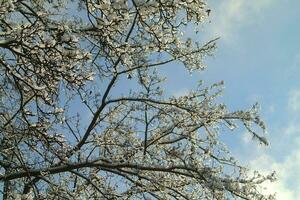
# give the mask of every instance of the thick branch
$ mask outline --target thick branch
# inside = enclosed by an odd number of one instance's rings
[[[92,168],[90,167],[102,168],[103,170],[108,169],[120,169],[124,168],[141,170],[148,171],[153,171],[168,172],[177,173],[176,170],[183,170],[196,171],[195,169],[182,165],[176,165],[165,167],[167,166],[151,166],[138,164],[126,163],[108,163],[104,161],[101,161],[98,160],[94,161],[78,163],[71,163],[59,166],[56,166],[47,168],[37,169],[30,169],[5,175],[1,175],[0,177],[0,181],[5,181],[10,180],[27,177],[30,176],[40,176],[44,174],[56,174],[66,172],[71,172],[72,170],[84,168]]]

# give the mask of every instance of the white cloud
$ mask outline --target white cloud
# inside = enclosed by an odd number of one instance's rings
[[[288,136],[291,135],[295,134],[299,134],[300,126],[300,124],[298,123],[293,122],[291,123],[290,123],[288,127],[285,129],[284,134]]]
[[[300,175],[299,171],[300,167],[300,127],[297,122],[288,124],[290,125],[278,132],[286,136],[286,140],[277,140],[276,144],[273,141],[273,149],[278,148],[286,148],[284,150],[288,149],[288,153],[285,153],[284,157],[280,159],[277,155],[272,155],[268,153],[258,150],[256,150],[257,158],[250,163],[250,168],[255,169],[261,172],[266,174],[276,170],[278,180],[272,183],[268,182],[263,185],[266,189],[263,193],[270,194],[276,193],[277,200],[292,200],[297,199],[300,195]],[[292,144],[289,142],[292,138],[295,142],[295,144]]]
[[[250,136],[252,135],[247,132],[245,132],[243,133],[241,138],[244,144],[248,144],[254,139]]]
[[[270,156],[266,154],[261,154],[255,161],[251,162],[251,167],[258,170],[262,173],[267,174],[274,170],[276,171],[276,175],[278,179],[277,181],[271,183],[267,182],[263,184],[264,189],[263,193],[268,194],[276,194],[276,198],[279,200],[294,200],[297,194],[297,192],[292,190],[289,186],[287,182],[288,182],[287,178],[286,173],[291,173],[291,171],[287,172],[286,168],[292,168],[293,170],[292,174],[298,170],[294,169],[291,164],[289,160],[288,160],[283,163],[278,163]]]
[[[300,109],[300,89],[298,90],[292,90],[289,92],[288,107],[291,111],[299,111]]]
[[[300,174],[298,173],[300,168],[300,146],[298,149],[290,154],[286,158],[283,162],[279,162],[269,155],[265,154],[260,155],[256,160],[251,163],[252,168],[257,169],[263,173],[267,173],[275,169],[278,180],[272,183],[268,182],[262,186],[266,189],[263,193],[270,194],[276,193],[277,200],[292,200],[297,199],[300,195]]]
[[[274,113],[276,109],[275,107],[276,106],[272,104],[267,107],[269,113]]]
[[[218,4],[215,10],[212,21],[211,27],[211,31],[215,35],[221,36],[223,41],[228,42],[232,42],[234,38],[233,37],[235,31],[240,28],[246,25],[253,24],[258,24],[262,18],[264,12],[271,4],[275,2],[274,0],[251,0],[253,1],[245,0],[226,0]]]

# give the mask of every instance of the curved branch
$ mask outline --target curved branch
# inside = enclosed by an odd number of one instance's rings
[[[65,172],[69,172],[76,169],[87,168],[91,168],[96,167],[94,168],[111,169],[121,169],[125,168],[132,169],[147,171],[153,171],[168,172],[178,174],[183,174],[179,171],[175,171],[178,170],[184,170],[196,172],[198,173],[198,170],[195,169],[184,165],[162,166],[155,166],[127,163],[108,163],[107,161],[99,160],[95,160],[93,161],[77,163],[70,163],[58,166],[51,167],[38,169],[29,169],[22,171],[0,176],[0,181],[4,181],[17,179],[26,177],[31,176],[38,176],[50,174],[56,174]]]

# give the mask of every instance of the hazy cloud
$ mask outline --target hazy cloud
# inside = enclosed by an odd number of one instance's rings
[[[289,92],[288,107],[291,111],[299,111],[300,109],[300,89],[298,90],[292,90]]]
[[[266,174],[276,170],[278,181],[271,183],[269,182],[264,184],[265,189],[264,193],[268,194],[275,193],[278,200],[292,200],[297,199],[300,195],[300,176],[299,172],[300,166],[300,131],[298,123],[294,123],[290,123],[286,128],[281,131],[281,133],[287,136],[291,134],[297,136],[293,139],[296,141],[296,145],[290,146],[289,142],[283,141],[281,143],[285,143],[284,148],[289,148],[289,154],[287,154],[280,160],[276,159],[276,155],[271,155],[265,152],[257,151],[257,158],[250,163],[250,167],[259,171]],[[277,145],[272,148],[278,148],[283,145]]]
[[[232,42],[234,38],[233,37],[233,33],[240,28],[246,25],[255,23],[257,25],[262,18],[263,13],[268,7],[270,5],[276,1],[272,0],[251,0],[253,1],[245,0],[226,0],[217,5],[216,5],[214,14],[212,19],[211,28],[210,32],[211,32],[215,35],[221,36],[223,41],[228,42]]]
[[[300,174],[298,173],[300,168],[300,149],[298,146],[298,149],[287,156],[283,162],[278,162],[274,160],[274,158],[269,155],[265,154],[260,155],[256,160],[251,163],[252,168],[258,169],[262,172],[266,173],[270,173],[271,170],[275,170],[278,180],[272,183],[269,182],[264,184],[263,186],[266,190],[263,192],[267,194],[272,194],[276,193],[277,200],[292,200],[297,199],[300,195]]]

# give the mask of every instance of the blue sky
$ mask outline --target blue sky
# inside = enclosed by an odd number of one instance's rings
[[[201,27],[200,38],[203,41],[219,37],[218,48],[213,56],[206,59],[207,69],[201,72],[196,72],[191,75],[183,70],[181,66],[175,64],[165,71],[168,78],[167,83],[168,94],[178,95],[186,93],[191,88],[195,88],[197,79],[204,80],[208,84],[225,80],[225,88],[223,96],[220,100],[226,103],[230,110],[247,109],[258,101],[261,106],[261,113],[268,126],[268,135],[271,145],[267,148],[259,145],[257,141],[253,141],[250,135],[241,131],[225,135],[225,141],[229,146],[233,153],[243,164],[266,173],[276,170],[278,178],[277,182],[265,185],[267,194],[276,192],[278,200],[296,200],[300,195],[300,114],[300,81],[297,76],[300,72],[300,14],[299,10],[300,1],[293,0],[227,0],[219,1],[215,0],[208,2],[212,9],[210,22]],[[186,30],[186,36],[199,37],[191,34],[190,30]]]
[[[209,83],[217,82],[221,80],[225,80],[225,90],[221,101],[225,102],[232,110],[250,107],[254,102],[259,102],[261,106],[261,113],[268,126],[268,135],[271,145],[266,148],[253,141],[248,134],[241,132],[226,136],[226,141],[235,156],[251,168],[266,172],[276,171],[278,179],[275,183],[265,185],[266,192],[277,193],[278,200],[291,200],[298,199],[300,195],[300,104],[300,81],[298,77],[300,73],[300,14],[299,10],[300,1],[280,0],[225,0],[208,2],[212,8],[211,17],[211,22],[201,28],[203,38],[210,39],[219,36],[218,48],[213,57],[209,57],[206,61],[207,67],[205,71],[194,74],[188,78],[188,73],[183,77],[179,65],[168,77],[168,82],[173,86],[169,89],[175,94],[184,94],[197,80],[202,79]]]
[[[188,72],[184,73],[181,66],[172,66],[172,73],[168,74],[168,88],[172,94],[178,95],[183,94],[195,85],[197,80],[201,79],[209,83],[225,80],[225,88],[223,96],[220,100],[226,103],[231,110],[250,108],[254,103],[259,102],[261,106],[261,113],[268,126],[268,137],[271,145],[266,148],[251,139],[250,135],[239,131],[226,137],[226,141],[235,156],[243,163],[251,168],[266,172],[277,171],[278,182],[265,185],[268,193],[276,192],[278,200],[294,200],[300,198],[300,81],[299,77],[300,71],[300,28],[299,24],[300,18],[300,1],[294,0],[226,0],[220,1],[212,0],[208,2],[212,9],[210,22],[201,28],[202,40],[208,40],[220,36],[218,47],[213,57],[206,58],[207,70],[195,73],[191,76]]]
[[[264,171],[273,170],[277,171],[278,182],[266,185],[267,192],[276,192],[278,200],[291,200],[298,199],[300,195],[300,108],[300,81],[299,77],[300,71],[300,30],[299,26],[300,16],[300,1],[278,0],[224,0],[224,1],[210,1],[212,9],[211,23],[203,29],[207,38],[215,35],[221,37],[214,57],[207,60],[207,70],[197,76],[205,77],[209,80],[216,80],[223,79],[225,83],[225,89],[223,99],[231,108],[243,108],[256,102],[261,104],[261,113],[268,126],[268,135],[271,145],[267,148],[260,146],[246,134],[242,133],[230,143],[233,153],[243,162],[253,168]]]
[[[250,135],[242,131],[227,134],[223,137],[235,156],[246,166],[267,173],[276,170],[278,182],[265,184],[266,193],[277,193],[277,200],[296,200],[300,195],[300,101],[300,81],[298,77],[300,73],[300,14],[299,10],[300,1],[282,0],[227,0],[219,1],[215,0],[208,2],[212,9],[210,22],[200,27],[200,35],[194,36],[188,28],[186,32],[186,36],[199,37],[202,42],[219,36],[218,48],[213,56],[206,59],[207,69],[201,72],[196,72],[191,75],[179,65],[175,64],[168,67],[165,72],[167,77],[167,94],[180,95],[186,93],[190,88],[195,88],[197,80],[205,80],[206,85],[224,80],[225,84],[224,93],[220,100],[228,105],[230,110],[247,109],[257,102],[261,104],[261,114],[268,127],[268,138],[271,145],[267,147],[260,146],[257,141],[253,141]]]

